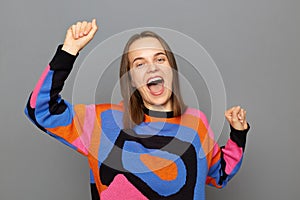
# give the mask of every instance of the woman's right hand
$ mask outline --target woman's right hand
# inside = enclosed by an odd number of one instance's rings
[[[82,21],[83,22],[78,22],[69,27],[67,31],[64,43],[62,49],[63,50],[73,55],[75,55],[85,46],[92,40],[98,28],[96,23],[96,19],[93,19],[92,22]]]

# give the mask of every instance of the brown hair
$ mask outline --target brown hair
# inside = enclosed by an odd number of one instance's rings
[[[133,35],[128,41],[125,46],[121,60],[120,67],[120,74],[119,72],[120,80],[120,84],[121,92],[124,102],[124,114],[123,119],[124,129],[130,129],[139,124],[144,120],[144,112],[143,110],[144,106],[142,97],[136,88],[133,87],[131,83],[131,78],[129,74],[130,64],[128,56],[128,52],[131,44],[135,41],[146,37],[150,37],[155,38],[160,42],[165,52],[171,67],[175,70],[173,71],[172,90],[171,100],[172,104],[172,109],[174,117],[180,116],[184,111],[186,107],[181,96],[179,83],[178,70],[174,55],[165,40],[155,33],[150,31],[145,31],[141,33]]]

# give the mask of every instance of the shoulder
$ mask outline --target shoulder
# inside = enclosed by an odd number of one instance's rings
[[[205,113],[202,111],[198,109],[194,108],[188,107],[184,113],[183,116],[189,116],[195,118],[196,118],[204,123],[204,124],[207,128],[209,124]]]
[[[99,113],[107,111],[118,111],[123,112],[124,110],[123,104],[122,103],[118,104],[115,104],[105,103],[103,104],[95,104],[94,106],[97,113]]]
[[[206,117],[205,113],[198,109],[194,108],[188,107],[185,111],[183,115],[187,115],[195,117],[204,120],[202,119],[206,119]]]
[[[118,111],[123,112],[123,104],[113,104],[106,103],[102,104],[78,104],[74,105],[74,109],[76,113],[80,113],[79,112],[87,114],[90,113],[95,113],[99,114],[106,111]]]

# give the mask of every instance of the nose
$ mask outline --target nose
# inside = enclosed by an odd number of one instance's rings
[[[158,71],[158,66],[154,63],[149,63],[148,66],[147,71],[148,73],[152,73]]]

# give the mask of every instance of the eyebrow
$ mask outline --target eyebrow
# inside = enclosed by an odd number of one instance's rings
[[[159,52],[155,54],[154,53],[154,57],[161,55],[165,55],[165,56],[167,55],[163,52]],[[132,63],[133,63],[138,60],[142,60],[145,58],[143,57],[138,57],[134,59]]]

